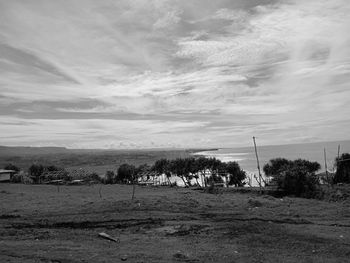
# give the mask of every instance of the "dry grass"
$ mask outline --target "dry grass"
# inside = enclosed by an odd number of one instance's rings
[[[153,187],[137,187],[135,200],[131,200],[132,186],[118,185],[101,185],[102,199],[99,195],[99,185],[91,186],[61,186],[58,193],[57,186],[0,184],[1,205],[0,218],[0,262],[120,262],[124,259],[128,262],[349,262],[350,254],[350,215],[349,202],[330,202],[292,198],[274,198],[270,196],[260,196],[255,194],[226,192],[216,195],[181,188]],[[105,232],[120,239],[118,244],[98,237],[98,232]]]

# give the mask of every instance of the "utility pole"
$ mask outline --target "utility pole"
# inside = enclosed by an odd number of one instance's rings
[[[253,139],[255,151],[257,161],[257,165],[259,176],[259,182],[260,194],[262,191],[262,185],[260,184],[262,184],[261,180],[262,182],[262,177],[261,175],[259,162],[257,150],[255,138],[253,135]]]
[[[326,153],[326,148],[324,148],[324,155],[325,169],[325,175],[329,186],[329,179],[330,181],[328,174],[327,166]]]

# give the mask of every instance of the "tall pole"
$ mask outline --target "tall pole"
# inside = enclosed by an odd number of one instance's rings
[[[135,172],[133,169],[132,173],[133,187],[132,196],[132,200],[134,200],[135,194],[135,186],[136,188],[135,184],[135,180],[134,175],[135,177]]]
[[[259,181],[260,193],[261,191],[261,186],[262,188],[261,183],[262,176],[261,175],[259,162],[257,150],[255,138],[253,135],[253,139],[255,151],[257,161],[257,165],[259,176]]]
[[[338,146],[338,157],[337,155],[339,161],[340,155],[340,143]]]
[[[327,167],[326,154],[326,148],[324,148],[324,156],[325,168],[325,172],[326,178],[328,182],[329,185],[329,180]]]

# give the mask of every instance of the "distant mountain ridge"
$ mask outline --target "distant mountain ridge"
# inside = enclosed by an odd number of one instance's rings
[[[196,152],[206,150],[218,150],[216,149],[205,148],[197,149],[168,149],[164,148],[156,149],[157,148],[151,149],[71,149],[63,147],[56,147],[54,146],[50,147],[46,146],[42,147],[20,146],[0,146],[0,156],[4,157],[9,156],[36,156],[41,155],[64,154],[99,154],[103,153],[108,154],[114,153],[123,154],[121,153],[127,154],[139,152],[151,152],[174,151],[179,151]]]
[[[68,153],[72,151],[64,147],[37,147],[17,146],[13,147],[7,146],[0,146],[0,155],[32,155],[49,154]]]

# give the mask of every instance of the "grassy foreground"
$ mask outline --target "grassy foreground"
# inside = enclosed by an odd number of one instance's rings
[[[296,198],[277,198],[249,193],[242,194],[228,191],[215,195],[183,188],[151,187],[136,187],[136,199],[131,201],[132,185],[61,186],[58,193],[57,186],[43,185],[0,184],[0,262],[218,262],[350,262],[350,203],[346,201],[336,203]],[[101,231],[119,239],[118,243],[109,241],[98,236]]]

